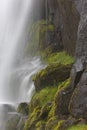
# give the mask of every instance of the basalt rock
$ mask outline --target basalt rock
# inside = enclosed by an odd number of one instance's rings
[[[78,37],[76,49],[76,61],[74,65],[72,73],[72,77],[75,77],[72,80],[74,84],[73,87],[75,88],[70,102],[69,109],[70,113],[74,116],[78,118],[80,117],[85,118],[87,118],[87,0],[83,0],[82,3],[82,7],[81,18],[78,30]]]
[[[80,16],[78,11],[76,7],[76,5],[74,1],[75,0],[57,0],[58,4],[58,8],[60,13],[62,16],[62,20],[63,26],[62,24],[63,29],[62,30],[63,34],[62,39],[64,47],[65,50],[70,54],[74,54],[76,45],[77,37],[77,33],[79,21],[79,16]]]

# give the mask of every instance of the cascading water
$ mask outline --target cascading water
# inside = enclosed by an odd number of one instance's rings
[[[4,130],[4,124],[2,127],[4,115],[2,111],[3,111],[3,105],[1,104],[13,104],[21,102],[28,101],[31,99],[32,92],[34,88],[34,87],[33,83],[31,79],[32,75],[36,73],[38,70],[42,68],[42,66],[41,62],[39,58],[30,58],[29,56],[27,59],[24,53],[24,49],[26,44],[28,31],[29,17],[31,9],[32,1],[33,0],[16,0],[18,1],[12,0],[0,0],[0,114],[0,129]]]

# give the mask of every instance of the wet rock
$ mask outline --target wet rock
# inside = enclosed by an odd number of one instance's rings
[[[17,112],[23,114],[24,115],[28,115],[29,112],[28,108],[28,104],[26,103],[20,103],[17,109]]]
[[[17,127],[18,124],[20,119],[20,115],[19,114],[15,112],[12,112],[8,114],[8,118],[6,122],[6,130],[18,130]]]
[[[20,130],[24,130],[24,126],[27,119],[27,116],[22,116],[20,119],[19,124],[18,122],[17,129]]]
[[[8,119],[8,114],[9,112],[13,112],[16,111],[14,106],[11,104],[0,104],[0,129],[5,129],[6,123]]]

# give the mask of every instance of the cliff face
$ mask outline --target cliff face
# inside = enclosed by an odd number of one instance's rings
[[[77,38],[77,31],[80,18],[81,6],[81,5],[80,1],[76,0],[75,1],[71,0],[66,0],[68,1],[62,0],[37,0],[32,3],[34,3],[32,9],[33,7],[33,10],[31,14],[33,18],[34,23],[35,22],[39,21],[43,19],[47,22],[43,24],[40,24],[41,28],[40,31],[42,28],[46,28],[50,25],[54,26],[54,28],[51,32],[48,28],[44,33],[45,33],[44,37],[42,32],[42,35],[40,32],[40,36],[38,41],[42,41],[42,36],[44,42],[40,44],[42,44],[47,48],[48,46],[52,46],[53,50],[56,51],[60,51],[64,49],[64,50],[68,52],[68,54],[73,55],[74,55],[75,51],[75,49]],[[43,47],[42,49],[44,49]]]
[[[77,37],[77,33],[79,18],[79,14],[76,8],[75,2],[72,0],[67,0],[67,2],[64,0],[57,0],[58,4],[58,7],[60,12],[62,16],[63,28],[63,43],[65,50],[69,52],[70,54],[74,54],[76,42]]]
[[[71,111],[70,109],[71,114],[75,116],[76,117],[82,117],[87,118],[87,94],[86,96],[87,90],[87,0],[83,0],[82,3],[82,7],[81,18],[78,29],[78,37],[76,49],[76,61],[73,67],[73,69],[72,76],[75,77],[74,82],[74,84],[76,79],[78,80],[76,85],[75,83],[74,86],[75,84],[75,89],[73,95],[71,99],[70,105]]]
[[[65,49],[68,53],[73,55],[75,51],[76,42],[77,38],[77,31],[80,17],[81,5],[80,1],[76,0],[75,1],[71,0],[66,0],[68,1],[62,0],[47,0],[48,4],[47,2],[48,6],[47,14],[48,16],[48,20],[50,17],[51,22],[53,22],[55,26],[55,32],[58,36],[57,32],[59,32],[60,30],[62,39],[61,45],[62,43],[64,47],[64,51]]]

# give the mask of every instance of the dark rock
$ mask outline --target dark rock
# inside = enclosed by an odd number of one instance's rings
[[[28,115],[29,112],[28,108],[28,104],[26,103],[20,103],[17,109],[17,112],[23,114],[24,115]]]
[[[48,104],[46,104],[43,108],[42,106],[41,112],[39,116],[42,120],[46,119],[48,116],[49,112],[51,108],[52,107]]]

